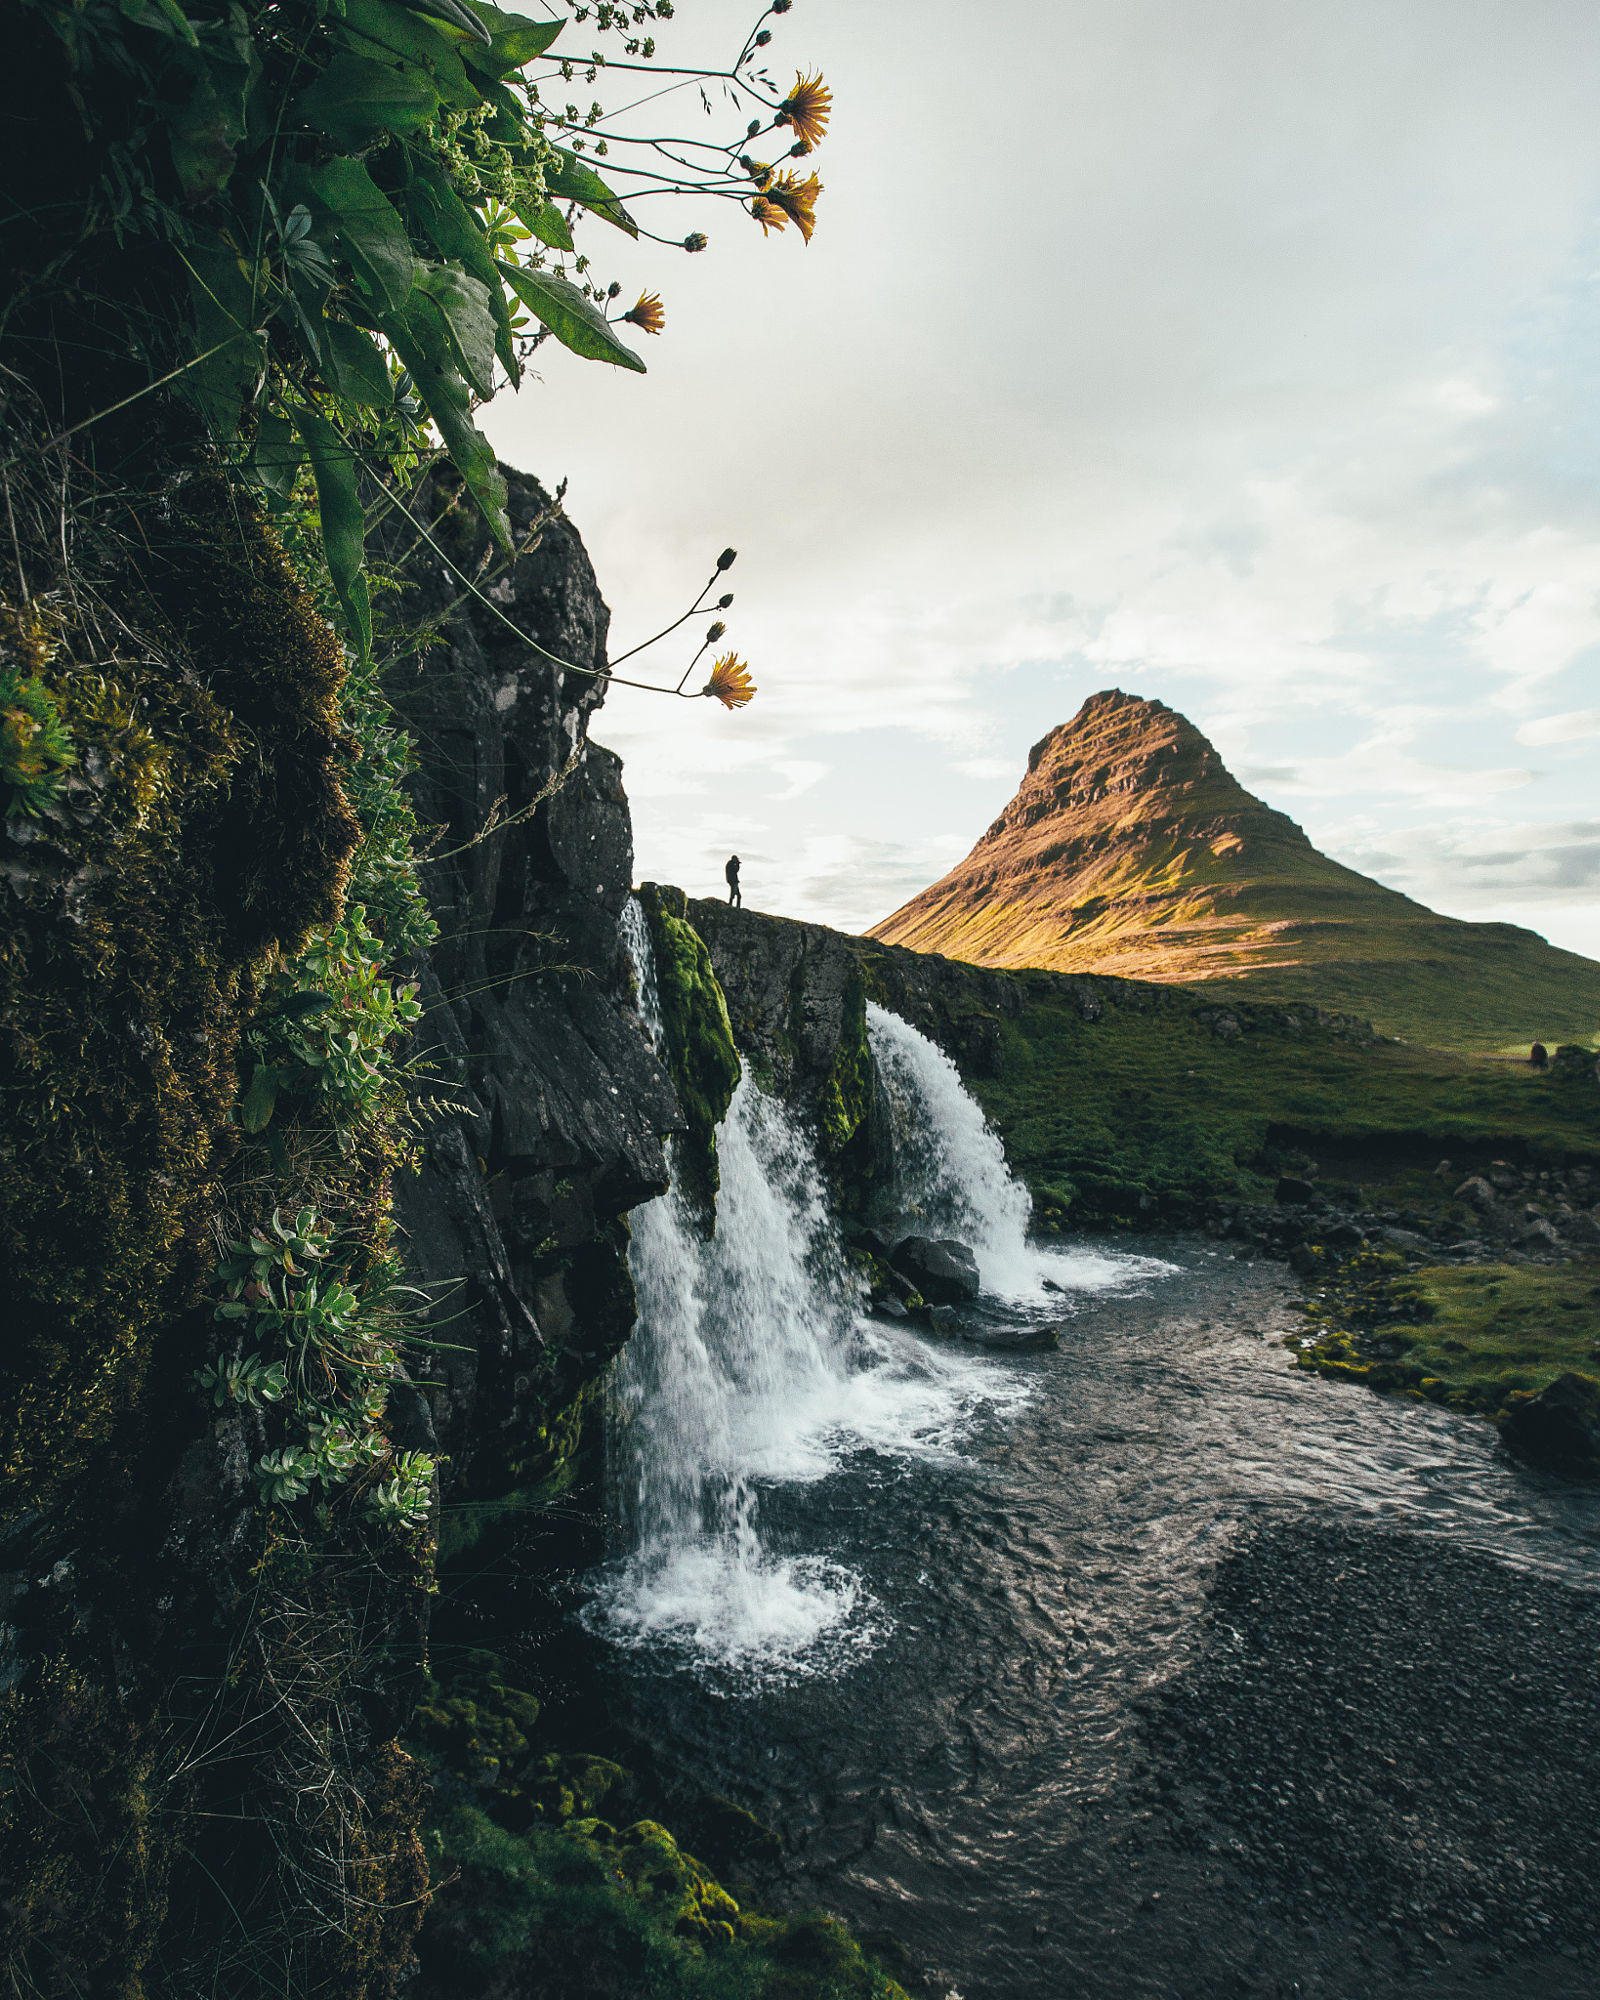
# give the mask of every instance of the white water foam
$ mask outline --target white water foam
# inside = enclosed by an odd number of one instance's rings
[[[1161,1260],[1045,1245],[1028,1240],[1032,1197],[1010,1172],[1001,1141],[963,1083],[955,1063],[937,1045],[901,1017],[870,1001],[867,1008],[869,1038],[892,1116],[896,1200],[902,1221],[922,1235],[953,1237],[973,1249],[985,1293],[1012,1302],[1039,1302],[1052,1287],[1067,1293],[1115,1290],[1177,1268]]]

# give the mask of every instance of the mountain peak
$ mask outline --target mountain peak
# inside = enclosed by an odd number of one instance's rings
[[[1012,801],[979,841],[973,860],[989,845],[1011,843],[1020,832],[1059,821],[1062,837],[1074,842],[1115,829],[1125,837],[1137,827],[1164,827],[1169,838],[1207,842],[1230,835],[1243,839],[1249,830],[1310,848],[1302,829],[1246,792],[1229,773],[1212,744],[1186,717],[1160,702],[1109,689],[1090,696],[1072,719],[1049,732],[1030,750],[1027,775]]]
[[[1075,715],[1035,743],[1016,795],[955,869],[871,930],[874,938],[985,965],[1097,972],[1186,984],[1247,980],[1267,997],[1313,997],[1332,1007],[1367,1013],[1386,1031],[1430,1038],[1429,1021],[1477,1019],[1479,1043],[1493,1045],[1588,1033],[1600,1011],[1600,968],[1530,935],[1517,952],[1529,962],[1512,973],[1497,928],[1447,919],[1318,852],[1300,826],[1240,786],[1208,739],[1185,716],[1160,702],[1110,688],[1089,696]]]

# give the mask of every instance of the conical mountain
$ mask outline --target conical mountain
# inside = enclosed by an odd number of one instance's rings
[[[1200,731],[1166,705],[1110,690],[1089,697],[1075,717],[1035,744],[1019,792],[962,863],[871,931],[878,939],[983,965],[1097,972],[1194,986],[1225,982],[1244,997],[1305,1000],[1368,1016],[1381,1031],[1442,1046],[1485,1049],[1592,1039],[1600,1025],[1600,964],[1553,947],[1530,930],[1446,918],[1318,852],[1298,825],[1244,790]]]

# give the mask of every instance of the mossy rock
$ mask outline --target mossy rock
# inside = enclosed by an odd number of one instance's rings
[[[816,1099],[818,1133],[825,1153],[837,1157],[851,1144],[869,1114],[874,1089],[875,1071],[868,1035],[866,1010],[867,994],[865,978],[859,972],[850,979],[843,993],[841,1030],[832,1063]]]
[[[907,2000],[905,1990],[876,1965],[842,1926],[820,1913],[770,1918],[741,1906],[658,1822],[640,1821],[620,1831],[598,1817],[514,1835],[474,1808],[458,1807],[444,1814],[430,1831],[428,1844],[439,1895],[419,1942],[418,2000],[472,2000],[527,1990],[546,2000]]]
[[[533,1757],[533,1735],[541,1709],[537,1697],[505,1684],[498,1655],[477,1649],[467,1654],[460,1667],[442,1683],[430,1675],[411,1723],[411,1733],[455,1772],[479,1787],[512,1786]]]
[[[687,900],[683,891],[646,882],[639,893],[650,931],[668,1065],[685,1125],[673,1148],[673,1163],[680,1186],[709,1211],[719,1184],[715,1135],[739,1082],[741,1067],[724,996],[702,939],[687,919]]]
[[[64,628],[20,661],[53,699],[75,755],[55,804],[4,823],[6,921],[0,945],[0,1060],[4,1066],[6,1129],[0,1144],[0,1243],[16,1332],[0,1360],[0,1464],[9,1509],[39,1506],[93,1463],[96,1447],[136,1414],[156,1329],[193,1304],[211,1267],[207,1228],[229,1147],[238,1035],[247,1022],[260,955],[275,942],[289,950],[336,912],[358,830],[339,785],[341,650],[259,515],[215,481],[201,480],[158,526],[144,573],[119,604],[133,628],[162,633],[168,657],[102,664],[92,636]]]

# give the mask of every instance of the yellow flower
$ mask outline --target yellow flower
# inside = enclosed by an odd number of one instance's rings
[[[814,172],[805,182],[799,182],[793,172],[786,172],[774,178],[767,192],[766,200],[777,206],[796,225],[805,241],[809,244],[815,225],[814,207],[817,198],[823,190]]]
[[[822,142],[831,113],[832,94],[819,73],[811,77],[797,71],[795,89],[782,103],[775,122],[792,125],[800,142],[809,150]]]
[[[786,226],[787,217],[783,209],[762,195],[755,195],[750,202],[750,213],[761,225],[765,234],[775,229],[781,232]]]
[[[713,664],[710,680],[701,691],[703,696],[713,696],[731,710],[749,703],[757,691],[750,679],[748,666],[739,660],[734,653],[730,652],[719,657]]]
[[[659,295],[643,292],[632,308],[622,315],[623,320],[638,327],[647,334],[660,335],[664,322],[664,311]]]

